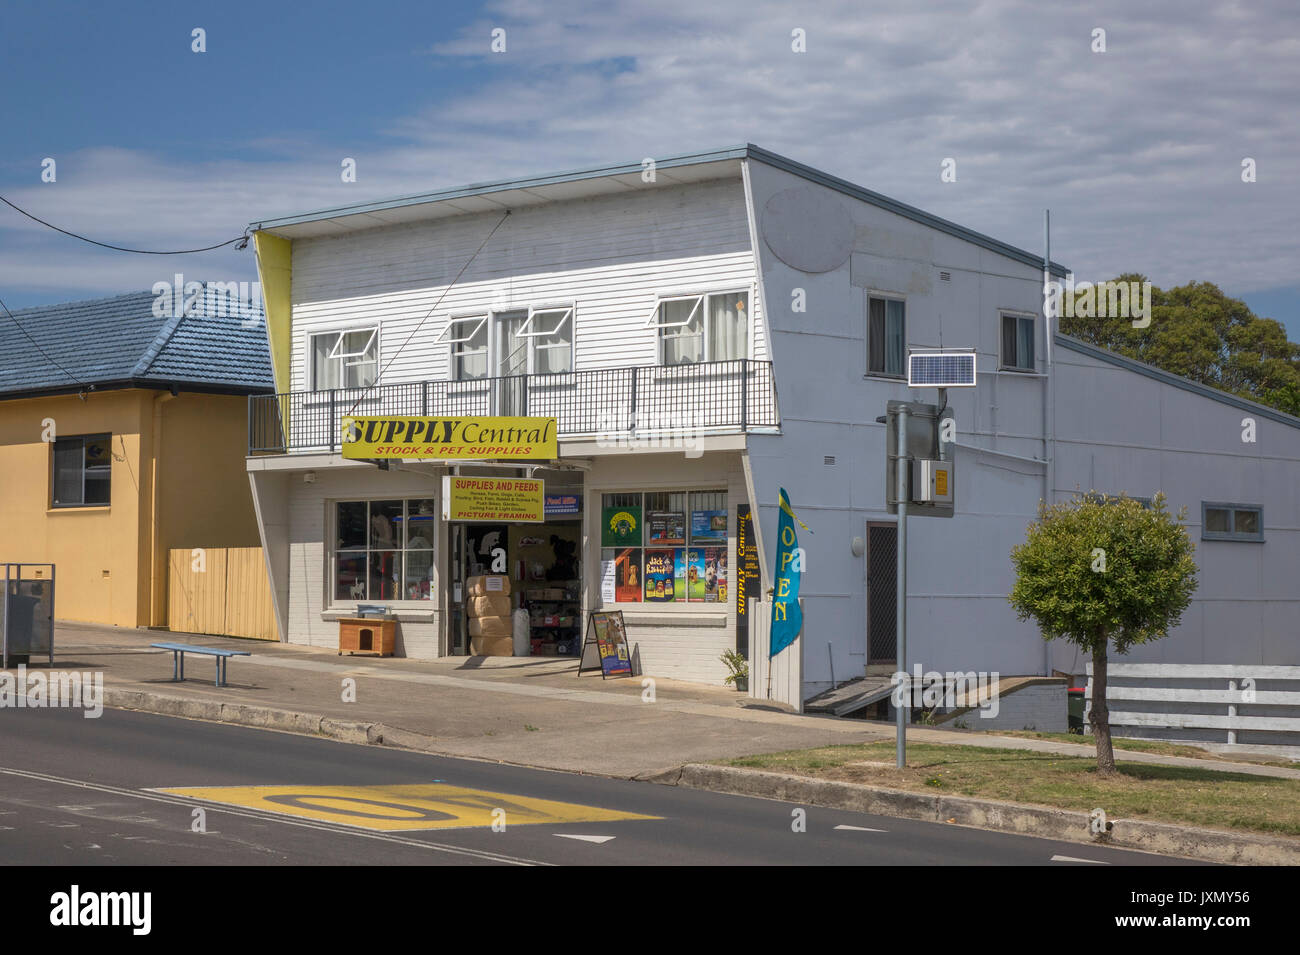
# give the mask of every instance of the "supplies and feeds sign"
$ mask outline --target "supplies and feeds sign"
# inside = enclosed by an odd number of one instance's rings
[[[443,476],[443,519],[450,521],[493,522],[541,522],[545,521],[544,506],[544,482],[540,480],[515,478],[448,476]]]
[[[555,419],[539,417],[457,417],[347,416],[342,419],[342,453],[344,458],[353,459],[536,460],[552,460],[558,456]]]

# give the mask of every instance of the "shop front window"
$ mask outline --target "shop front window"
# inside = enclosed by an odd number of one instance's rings
[[[607,494],[602,496],[602,530],[601,595],[603,603],[726,603],[728,596],[727,552],[728,548],[727,495],[723,490]]]
[[[334,601],[433,600],[435,502],[430,499],[403,500],[348,501],[335,503],[336,544],[332,558]]]

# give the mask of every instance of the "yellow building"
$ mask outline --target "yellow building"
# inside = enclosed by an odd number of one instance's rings
[[[0,561],[55,563],[57,619],[127,626],[166,625],[168,549],[258,546],[259,534],[243,458],[247,442],[247,395],[271,392],[271,369],[260,308],[209,294],[173,304],[170,296],[144,292],[97,300],[21,310],[0,318],[11,326],[9,356],[0,368]]]

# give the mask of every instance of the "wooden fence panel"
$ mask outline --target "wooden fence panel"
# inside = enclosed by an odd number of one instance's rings
[[[200,560],[191,549],[172,549],[169,554],[168,626],[172,631],[235,636],[271,640],[278,639],[269,582],[260,546],[240,548],[203,548]]]

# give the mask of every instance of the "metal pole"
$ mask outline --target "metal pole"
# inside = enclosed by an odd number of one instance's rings
[[[897,414],[896,483],[897,505],[897,549],[896,553],[897,573],[896,614],[896,672],[903,674],[906,682],[907,665],[906,644],[907,546],[906,540],[907,520],[907,507],[910,496],[908,477],[907,439],[908,411],[900,406]],[[907,704],[910,694],[910,686],[896,709],[897,747],[896,764],[899,769],[906,765],[906,747],[905,734],[909,708]]]

